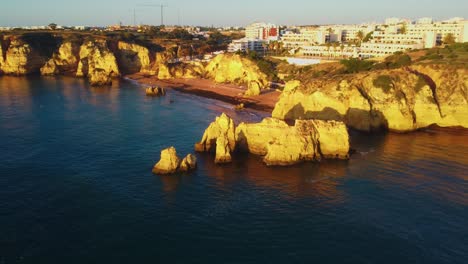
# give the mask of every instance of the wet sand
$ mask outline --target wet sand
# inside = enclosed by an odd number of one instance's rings
[[[218,84],[211,80],[203,79],[182,79],[160,80],[155,76],[147,76],[140,74],[125,75],[125,77],[138,82],[144,85],[156,85],[165,88],[173,89],[181,92],[188,93],[208,98],[215,99],[235,105],[243,103],[245,108],[249,108],[269,112],[271,113],[281,93],[273,89],[269,89],[263,90],[261,94],[257,96],[245,97],[242,95],[246,92],[246,87],[229,84]]]

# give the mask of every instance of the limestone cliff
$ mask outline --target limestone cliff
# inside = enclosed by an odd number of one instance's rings
[[[349,151],[349,137],[346,126],[342,122],[313,120],[296,120],[295,125],[290,127],[286,122],[273,118],[266,118],[261,123],[251,124],[242,123],[237,127],[236,132],[237,143],[239,148],[254,154],[264,156],[264,162],[268,165],[292,165],[304,161],[319,160],[323,158],[332,158],[347,159]]]
[[[117,45],[118,46],[117,59],[119,65],[123,73],[127,74],[132,73],[138,73],[138,72],[146,74],[154,75],[157,73],[152,69],[152,65],[154,62],[154,54],[151,53],[149,49],[143,46],[137,44],[124,42],[125,41],[119,41]]]
[[[39,72],[40,68],[46,63],[46,59],[37,52],[31,45],[24,41],[19,38],[14,38],[10,41],[11,40],[3,40],[9,42],[5,47],[2,40],[2,48],[1,52],[3,56],[0,62],[0,71],[5,74],[18,75],[23,75],[35,73]]]
[[[5,58],[5,55],[4,48],[2,47],[6,46],[3,36],[0,36],[0,74],[4,73],[2,71],[2,66],[4,62]]]
[[[253,61],[235,54],[222,54],[215,57],[205,68],[206,76],[218,83],[227,83],[246,84],[248,87],[248,91],[246,95],[256,95],[260,93],[260,89],[266,88],[268,86],[269,82],[267,77]]]
[[[275,118],[291,120],[300,119],[314,119],[343,121],[349,126],[358,130],[369,131],[377,130],[382,128],[400,132],[411,131],[435,124],[443,127],[450,126],[457,126],[468,127],[468,110],[467,89],[468,85],[466,79],[467,69],[448,66],[427,66],[414,66],[404,69],[384,70],[330,78],[319,78],[304,82],[292,81],[287,84],[283,93],[272,114]]]
[[[92,85],[101,85],[110,84],[112,78],[119,77],[120,73],[115,55],[110,51],[106,41],[100,40],[95,40],[93,41],[87,41],[80,47],[78,68],[76,74],[77,77],[88,77]]]
[[[59,48],[52,56],[47,62],[40,70],[42,75],[72,74],[76,73],[78,67],[80,46],[78,42],[67,41],[62,43]]]

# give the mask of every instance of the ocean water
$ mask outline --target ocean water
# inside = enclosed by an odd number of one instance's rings
[[[387,134],[371,135],[352,132],[352,146],[356,151],[349,161],[327,161],[320,163],[309,163],[287,168],[267,168],[257,156],[236,156],[232,165],[214,166],[212,154],[198,154],[199,168],[191,175],[156,176],[150,172],[162,148],[174,145],[181,157],[193,151],[193,144],[200,139],[205,128],[220,112],[226,112],[237,121],[258,121],[265,115],[258,112],[235,112],[231,106],[217,101],[171,91],[164,98],[149,98],[144,95],[144,89],[133,82],[123,81],[110,88],[91,88],[78,78],[24,78],[0,77],[0,263],[468,263],[468,130],[429,129],[409,134]]]

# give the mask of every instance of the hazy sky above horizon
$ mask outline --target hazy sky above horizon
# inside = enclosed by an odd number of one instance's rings
[[[105,0],[6,0],[0,6],[0,26],[17,26],[46,25],[52,22],[62,25],[77,25],[100,26],[122,23],[127,24],[133,24],[135,8],[136,14],[136,22],[146,24],[160,24],[160,8],[146,5],[166,3],[165,16],[165,25],[175,25],[179,23],[183,25],[228,26],[237,25],[242,26],[255,21],[262,21],[280,24],[328,24],[345,23],[380,22],[389,17],[401,17],[415,19],[421,17],[432,17],[437,20],[458,16],[468,18],[468,0],[384,0],[354,0],[350,1],[342,0],[327,1],[303,0],[235,0],[231,1],[213,0],[157,0],[153,1]]]

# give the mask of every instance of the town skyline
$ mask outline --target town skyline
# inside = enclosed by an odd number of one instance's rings
[[[266,21],[281,25],[295,25],[354,24],[380,22],[390,17],[400,17],[414,20],[421,17],[430,17],[436,20],[442,20],[454,17],[467,17],[467,13],[462,10],[468,10],[468,3],[461,3],[455,0],[447,0],[442,3],[434,1],[395,0],[390,3],[374,2],[366,0],[332,2],[309,2],[294,0],[290,1],[285,5],[279,1],[262,1],[253,3],[245,0],[220,4],[216,1],[210,0],[201,0],[196,2],[184,0],[175,1],[165,0],[164,19],[165,24],[171,25],[210,26],[244,26],[256,21]],[[145,3],[134,1],[104,1],[94,2],[87,0],[77,2],[63,2],[57,3],[52,0],[45,0],[40,2],[25,0],[3,3],[0,12],[0,26],[7,27],[19,27],[41,25],[46,25],[52,22],[62,25],[74,26],[78,25],[95,26],[103,26],[121,23],[127,25],[140,24],[159,25],[161,17],[159,3]]]

